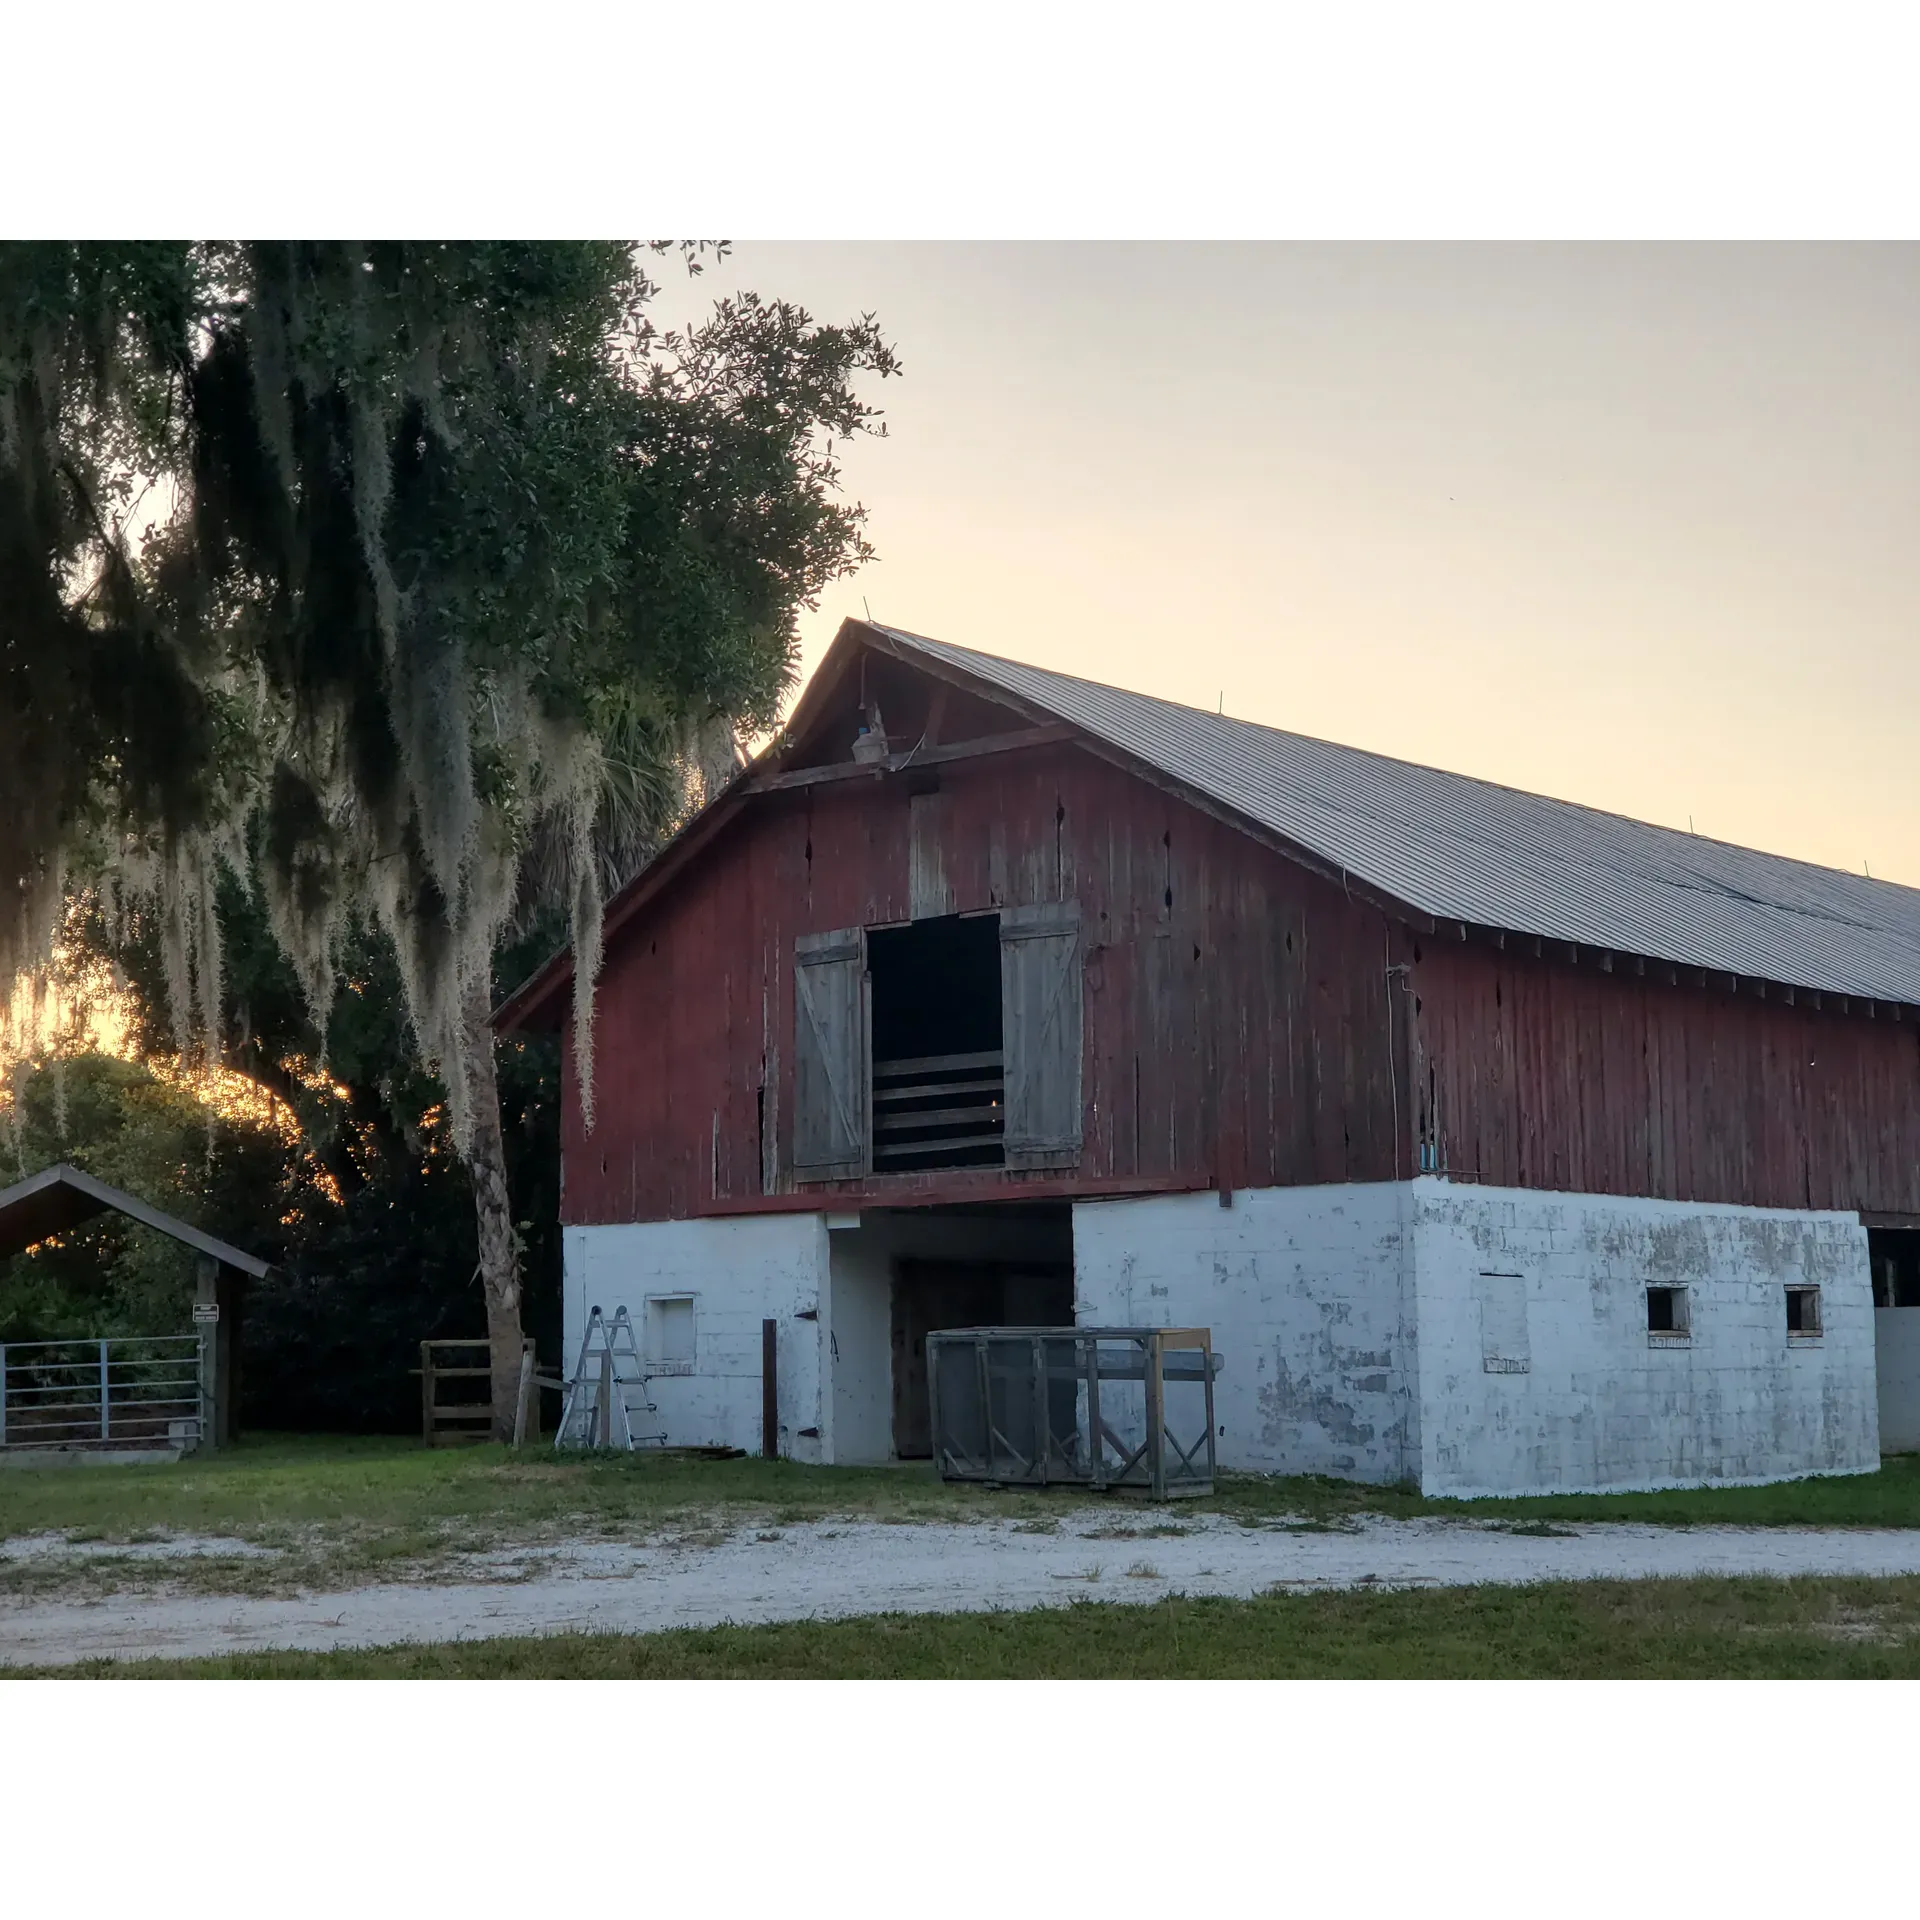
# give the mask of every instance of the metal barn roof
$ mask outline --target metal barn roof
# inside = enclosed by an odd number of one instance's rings
[[[1920,1004],[1920,890],[1780,857],[1130,692],[875,625],[890,650],[956,671],[1073,725],[1428,916],[1545,937],[1839,995]]]
[[[67,1231],[111,1209],[161,1232],[226,1265],[259,1279],[271,1271],[265,1262],[63,1162],[47,1168],[0,1193],[0,1260],[17,1253],[52,1235]]]

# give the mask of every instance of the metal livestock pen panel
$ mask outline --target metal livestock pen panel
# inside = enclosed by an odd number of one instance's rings
[[[1005,1485],[1080,1484],[1099,1490],[1126,1489],[1164,1498],[1211,1493],[1215,1469],[1213,1377],[1220,1365],[1206,1328],[974,1328],[932,1332],[926,1338],[934,1458],[942,1478]]]
[[[0,1450],[50,1449],[193,1448],[200,1443],[204,1422],[202,1337],[189,1335],[8,1343],[0,1346]]]

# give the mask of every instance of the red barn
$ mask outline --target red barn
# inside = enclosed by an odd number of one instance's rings
[[[1225,1360],[1217,1401],[1223,1464],[1418,1482],[1434,1492],[1637,1486],[1865,1469],[1920,1431],[1920,894],[1063,676],[879,626],[848,621],[780,738],[609,904],[596,1016],[594,1124],[568,1081],[563,1197],[569,1341],[593,1306],[632,1309],[672,1439],[747,1444],[759,1434],[762,1321],[778,1321],[781,1446],[800,1458],[851,1462],[928,1452],[924,1335],[978,1322],[1208,1325]],[[501,1009],[502,1026],[565,1027],[573,988],[563,953]]]

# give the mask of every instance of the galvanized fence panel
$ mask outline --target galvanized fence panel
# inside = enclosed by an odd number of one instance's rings
[[[1160,1498],[1210,1493],[1215,1469],[1213,1380],[1220,1364],[1206,1329],[984,1327],[934,1332],[926,1339],[935,1462],[943,1478],[1001,1485],[1081,1484],[1096,1489],[1136,1490]]]
[[[0,1447],[10,1451],[45,1449],[189,1448],[198,1445],[203,1427],[201,1335],[0,1343]]]

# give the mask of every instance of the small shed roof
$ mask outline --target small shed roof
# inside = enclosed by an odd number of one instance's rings
[[[71,1229],[111,1209],[163,1233],[224,1264],[259,1279],[270,1271],[267,1263],[65,1163],[60,1162],[0,1193],[0,1258],[7,1258],[50,1236]]]

